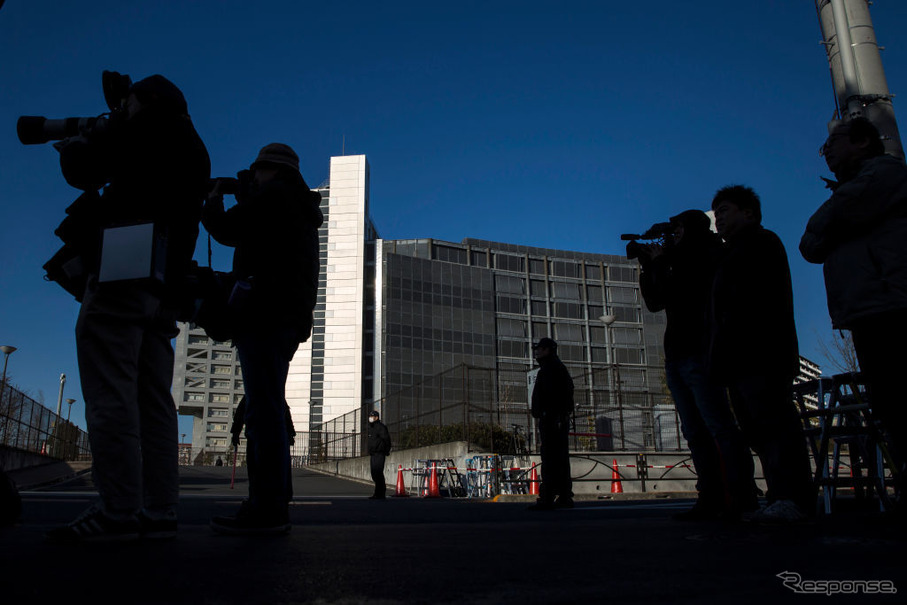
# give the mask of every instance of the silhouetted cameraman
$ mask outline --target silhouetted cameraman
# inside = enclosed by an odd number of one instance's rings
[[[153,75],[130,86],[111,115],[108,126],[58,143],[64,176],[69,183],[88,192],[81,200],[81,208],[68,210],[75,219],[68,227],[77,242],[87,276],[76,331],[77,350],[93,461],[93,478],[102,500],[70,524],[49,532],[52,539],[75,541],[122,539],[143,534],[155,538],[175,535],[178,496],[177,411],[170,392],[174,358],[170,340],[177,335],[176,318],[182,286],[193,255],[204,196],[210,174],[209,156],[189,117],[185,100],[179,89],[162,75]],[[145,277],[130,279],[120,246],[135,247],[135,236],[114,237],[123,226],[154,237],[138,237],[155,266]],[[103,192],[99,197],[93,192],[103,186]]]
[[[238,180],[219,179],[207,198],[203,218],[204,227],[218,242],[234,248],[232,274],[237,281],[229,304],[234,321],[233,338],[242,367],[246,405],[244,418],[250,483],[249,498],[234,516],[218,516],[211,520],[212,530],[228,534],[280,534],[290,530],[288,507],[292,494],[285,388],[290,363],[300,343],[307,340],[311,334],[320,272],[318,229],[323,221],[319,193],[311,191],[300,173],[298,156],[288,145],[273,143],[263,147],[248,171],[241,171]],[[238,203],[225,210],[222,195],[228,192],[234,194]]]
[[[692,460],[698,476],[697,487],[699,495],[693,509],[674,515],[677,520],[704,520],[727,516],[738,516],[741,512],[758,508],[753,483],[753,462],[730,408],[725,388],[708,377],[709,311],[712,282],[721,247],[720,237],[711,231],[709,217],[700,210],[689,210],[669,219],[672,230],[665,245],[645,245],[635,248],[641,263],[640,286],[647,308],[653,312],[665,310],[667,320],[664,341],[666,379],[681,422],[681,429],[690,449]]]

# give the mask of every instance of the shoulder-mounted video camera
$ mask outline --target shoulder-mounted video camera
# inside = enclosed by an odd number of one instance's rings
[[[111,126],[111,121],[115,122],[118,114],[122,111],[132,83],[130,76],[106,70],[102,73],[102,85],[105,101],[111,112],[95,117],[72,117],[52,120],[42,116],[20,116],[17,122],[17,134],[21,143],[28,145],[45,143],[82,135],[89,137],[107,132]]]
[[[622,234],[619,238],[623,241],[629,241],[626,248],[626,255],[629,260],[641,257],[645,258],[647,254],[645,246],[639,243],[640,240],[644,241],[648,241],[668,248],[673,242],[672,235],[674,231],[674,226],[669,222],[663,222],[652,225],[647,231],[642,234]]]

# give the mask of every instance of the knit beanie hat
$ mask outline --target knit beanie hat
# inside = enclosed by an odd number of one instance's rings
[[[180,115],[188,113],[186,100],[179,88],[166,78],[158,74],[147,77],[133,84],[130,90],[142,105],[162,109]]]
[[[263,147],[260,151],[255,161],[252,165],[253,169],[262,164],[268,164],[285,166],[290,167],[298,172],[299,168],[299,159],[297,155],[290,146],[280,143],[272,143]]]

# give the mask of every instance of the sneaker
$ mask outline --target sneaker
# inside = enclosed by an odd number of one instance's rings
[[[777,524],[795,523],[807,520],[807,516],[792,500],[777,500],[748,516],[748,520],[758,523]]]
[[[211,519],[210,526],[214,532],[229,535],[279,535],[288,533],[291,529],[288,512],[284,511],[276,514],[266,514],[255,510],[244,502],[236,516],[218,516]]]
[[[574,501],[572,498],[558,497],[554,503],[554,508],[559,509],[570,509],[574,508]]]
[[[171,511],[162,516],[150,515],[144,510],[139,512],[137,516],[140,527],[140,534],[143,539],[171,539],[176,537],[177,531],[177,518],[175,513]]]
[[[139,538],[140,532],[139,520],[134,516],[121,520],[114,519],[106,514],[96,505],[92,505],[72,522],[67,525],[50,530],[46,533],[46,537],[52,541],[72,543],[93,542],[112,542],[133,540]]]

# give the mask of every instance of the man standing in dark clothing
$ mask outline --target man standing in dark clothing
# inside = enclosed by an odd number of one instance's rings
[[[689,210],[669,219],[674,233],[664,246],[653,244],[639,248],[641,293],[650,312],[666,311],[667,323],[664,338],[665,367],[667,384],[675,403],[697,476],[698,500],[692,509],[675,515],[675,519],[692,521],[715,519],[723,516],[731,518],[758,508],[753,478],[754,468],[752,457],[731,411],[725,388],[709,377],[707,360],[710,298],[715,269],[721,252],[721,239],[711,231],[711,221],[703,211]]]
[[[370,411],[368,421],[368,452],[370,456],[370,465],[371,475],[375,485],[375,492],[369,499],[386,499],[386,483],[384,474],[385,460],[391,449],[391,440],[387,427],[379,419],[379,413],[375,411]]]
[[[250,485],[249,498],[234,517],[214,517],[210,525],[216,532],[230,534],[278,534],[290,531],[288,507],[292,494],[285,389],[290,362],[300,343],[309,339],[317,293],[320,264],[318,253],[318,227],[323,223],[320,194],[311,191],[298,170],[298,157],[288,145],[273,143],[263,147],[249,171],[240,172],[235,195],[237,204],[225,211],[223,204],[223,192],[230,182],[219,178],[204,207],[203,224],[216,241],[234,248],[233,275],[237,281],[229,304],[234,320],[234,339],[242,367],[246,401],[245,422]]]
[[[194,251],[202,205],[210,174],[209,156],[189,117],[186,102],[178,87],[162,76],[156,74],[131,85],[120,107],[113,107],[107,131],[65,140],[59,147],[65,180],[87,192],[73,228],[88,275],[76,328],[76,343],[92,456],[93,479],[100,496],[101,506],[92,506],[71,524],[48,532],[51,539],[67,541],[119,540],[137,536],[173,537],[177,528],[178,480],[177,413],[170,391],[174,359],[171,341],[178,333],[176,326],[181,291]],[[121,261],[106,234],[124,225],[155,233],[155,244],[167,260],[145,279],[115,279],[107,268],[107,260]],[[103,185],[103,195],[94,194]],[[148,255],[154,245],[148,241]]]
[[[731,404],[748,443],[760,458],[767,486],[768,505],[754,515],[754,520],[769,522],[799,521],[815,513],[816,495],[812,482],[809,457],[800,419],[792,395],[793,380],[799,372],[799,353],[793,313],[793,298],[788,259],[782,243],[776,234],[763,228],[760,199],[751,188],[737,185],[719,189],[712,202],[718,233],[728,244],[717,270],[713,287],[710,368],[714,377],[728,387]]]
[[[533,347],[534,357],[540,366],[532,392],[531,411],[533,417],[537,419],[541,445],[542,481],[537,502],[529,509],[534,510],[552,510],[556,508],[573,508],[573,496],[569,452],[569,426],[574,407],[573,397],[574,385],[567,369],[557,355],[557,342],[546,337],[541,339]]]
[[[899,499],[903,500],[907,454],[907,407],[903,403],[901,375],[907,365],[907,257],[907,168],[904,161],[884,153],[884,146],[877,128],[865,118],[856,118],[834,128],[822,148],[826,163],[838,179],[831,196],[810,219],[800,243],[800,251],[808,262],[823,263],[829,311],[834,329],[850,330],[862,373],[866,380],[873,412],[885,429],[896,468]]]

